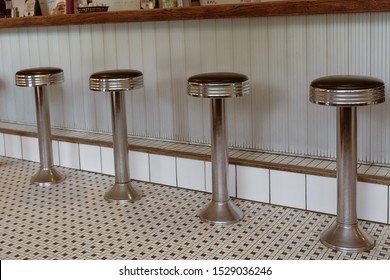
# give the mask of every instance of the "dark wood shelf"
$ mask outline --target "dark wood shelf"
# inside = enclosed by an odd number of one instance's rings
[[[158,21],[183,20],[215,19],[230,18],[240,18],[282,16],[308,15],[321,14],[383,12],[390,11],[390,0],[291,0],[289,1],[282,1],[220,5],[208,6],[202,6],[168,9],[136,10],[78,14],[58,15],[30,17],[8,18],[0,19],[0,28],[28,27],[39,26],[54,26],[111,23],[137,22]]]

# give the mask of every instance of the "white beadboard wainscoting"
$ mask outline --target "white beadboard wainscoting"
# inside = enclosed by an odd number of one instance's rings
[[[230,146],[236,147],[331,158],[335,158],[335,109],[308,103],[309,82],[320,76],[335,74],[355,74],[370,75],[383,79],[387,85],[390,80],[390,13],[362,14],[353,14],[277,17],[265,17],[241,19],[201,20],[67,26],[11,28],[0,30],[0,120],[30,124],[35,124],[35,112],[32,89],[15,87],[14,72],[24,68],[40,66],[50,66],[61,67],[65,74],[65,83],[49,88],[52,123],[55,127],[104,132],[111,132],[110,103],[106,94],[89,91],[89,77],[91,73],[105,69],[132,68],[141,70],[144,74],[145,87],[127,94],[128,131],[130,135],[207,144],[210,140],[209,101],[186,96],[186,80],[190,75],[211,71],[235,71],[248,75],[251,82],[251,95],[227,101],[228,142]],[[390,103],[381,104],[358,109],[358,158],[362,161],[390,164]]]
[[[337,188],[336,179],[332,178],[299,173],[230,164],[229,169],[229,194],[233,197],[329,214],[336,214]],[[137,180],[200,191],[211,192],[211,165],[209,161],[198,160],[134,151],[129,151],[129,165],[131,178]],[[112,148],[58,141],[53,141],[53,148],[54,164],[60,166],[106,174],[113,175],[114,158]],[[389,224],[390,210],[389,204],[390,198],[389,185],[358,182],[357,187],[357,213],[359,219]],[[0,156],[15,158],[39,162],[38,142],[37,138],[0,133]],[[5,159],[2,164],[7,164]]]

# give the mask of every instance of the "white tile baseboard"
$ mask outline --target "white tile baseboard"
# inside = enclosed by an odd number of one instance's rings
[[[5,156],[5,145],[4,134],[2,133],[0,133],[0,156]]]
[[[22,150],[21,137],[16,135],[4,134],[5,150],[5,156],[9,157],[22,159]]]
[[[305,174],[303,174],[274,170],[270,170],[270,200],[271,204],[273,204],[301,209],[305,209],[306,205],[305,182]]]
[[[102,172],[101,157],[101,149],[99,146],[95,146],[83,144],[79,144],[79,151],[80,161],[79,159],[80,165],[80,169],[84,170],[89,171],[100,173]]]
[[[306,192],[307,206],[307,210],[335,215],[337,211],[337,178],[332,178],[320,176],[306,175]]]

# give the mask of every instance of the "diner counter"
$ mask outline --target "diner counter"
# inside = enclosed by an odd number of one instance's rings
[[[90,13],[43,16],[32,17],[4,18],[0,20],[0,28],[28,27],[39,26],[52,26],[71,25],[92,24],[113,23],[136,22],[158,21],[181,20],[216,19],[229,18],[266,17],[275,16],[290,16],[305,15],[328,14],[383,12],[390,11],[390,0],[292,0],[288,1],[275,1],[255,3],[230,4],[222,5],[200,6],[166,9],[136,10],[122,11],[112,11],[96,13]]]

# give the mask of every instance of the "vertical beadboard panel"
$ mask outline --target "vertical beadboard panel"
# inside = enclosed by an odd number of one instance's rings
[[[329,75],[340,74],[348,74],[349,57],[348,54],[349,49],[348,22],[348,17],[344,15],[327,15],[327,66]],[[336,109],[328,107],[330,114],[327,119],[328,129],[327,139],[328,143],[328,150],[329,156],[335,156],[336,152]]]
[[[352,14],[348,16],[348,34],[349,46],[348,52],[349,74],[355,75],[370,75],[370,49],[371,45],[370,38],[370,22],[371,14]]]
[[[0,120],[8,119],[7,118],[7,114],[6,109],[8,104],[7,103],[7,95],[5,94],[0,94]],[[5,66],[6,62],[3,56],[0,56],[0,90],[4,90],[4,89],[8,83],[7,82],[4,78],[5,69],[6,65]],[[6,49],[4,46],[5,37],[3,33],[2,35],[4,36],[0,36],[0,53],[2,54],[6,53]]]
[[[214,46],[216,54],[216,71],[233,71],[234,64],[233,63],[233,25],[235,29],[235,27],[233,24],[232,19],[224,19],[220,20],[216,20],[215,25],[215,46]]]
[[[15,30],[6,29],[0,36],[2,53],[1,58],[1,68],[2,70],[0,78],[1,84],[1,93],[0,95],[4,103],[3,110],[0,114],[2,115],[2,119],[6,120],[21,121],[17,118],[18,112],[16,106],[16,95],[14,83],[14,77],[15,73],[14,71],[20,63],[19,55],[15,56],[16,52],[14,51],[18,49],[18,45],[12,44],[18,36],[18,32],[15,32]]]
[[[37,51],[39,59],[39,64],[43,66],[50,66],[50,58],[48,54],[49,54],[48,35],[48,31],[49,27],[43,27],[37,30],[36,29],[37,39],[37,43],[38,49]]]
[[[287,66],[287,36],[286,32],[287,26],[287,22],[286,17],[276,17],[274,18],[269,18],[268,29],[269,59],[269,85],[271,93],[270,98],[270,120],[271,124],[270,129],[270,134],[272,146],[272,150],[277,151],[286,152],[288,147],[288,104],[287,77],[288,79]]]
[[[103,49],[104,41],[104,32],[103,25],[101,24],[97,24],[95,25],[91,25],[91,30],[92,48],[90,51],[92,54],[93,69],[95,72],[105,70],[104,57],[104,47]]]
[[[132,125],[128,127],[133,128],[127,132],[137,136],[142,136],[146,135],[146,104],[145,87],[141,89],[134,90],[130,96],[131,102],[131,112],[128,112],[128,115],[131,116],[131,121]],[[128,23],[127,26],[129,39],[128,40],[128,47],[130,55],[130,68],[138,70],[143,72],[143,58],[144,52],[142,46],[142,40],[141,23]],[[150,77],[146,76],[144,72],[144,85],[151,83]]]
[[[269,58],[268,54],[269,50],[268,39],[268,18],[255,18],[250,20],[250,52],[251,62],[250,67],[251,91],[252,131],[252,148],[268,150],[271,149],[270,128],[270,104],[269,77],[269,73],[268,69],[269,65]]]
[[[104,24],[103,27],[103,37],[104,59],[104,66],[106,70],[115,69],[117,69],[117,52],[116,39],[115,24]]]
[[[23,69],[23,68],[36,67],[35,63],[40,60],[35,53],[31,58],[30,47],[37,52],[36,43],[34,47],[34,41],[30,40],[36,36],[36,28],[33,28],[28,32],[26,28],[21,28],[19,35],[19,40],[14,42],[11,46],[19,53],[15,54],[20,57],[20,66],[12,72],[14,75],[16,71]],[[20,116],[20,121],[24,122],[29,123],[33,120],[35,121],[35,109],[34,92],[32,89],[24,87],[18,87],[16,93],[15,99],[18,113],[18,116]],[[12,80],[14,85],[15,78],[13,76]]]
[[[327,37],[327,44],[328,52],[327,57],[328,73],[329,75],[338,74],[344,74],[348,73],[349,58],[348,53],[349,49],[348,32],[348,17],[344,15],[327,15],[327,24],[328,28]],[[328,143],[328,152],[330,156],[335,155],[336,153],[336,112],[335,108],[328,108],[331,113],[327,120],[328,128],[328,135],[327,139]]]
[[[201,67],[201,72],[212,72],[218,70],[217,59],[217,54],[221,51],[217,49],[216,28],[216,20],[200,20],[200,33]],[[210,100],[202,100],[206,103],[207,110],[204,106],[203,115],[203,124],[205,139],[207,139],[207,143],[210,143]]]
[[[97,121],[97,117],[98,113],[96,107],[95,101],[96,95],[103,95],[102,93],[98,93],[90,90],[89,87],[89,79],[90,75],[94,72],[93,65],[93,52],[91,51],[93,48],[91,30],[91,26],[87,25],[82,25],[79,30],[80,34],[80,61],[81,73],[76,73],[79,72],[75,70],[76,74],[79,74],[80,84],[79,83],[80,89],[79,87],[80,94],[79,98],[81,98],[84,105],[83,113],[85,122],[84,124],[87,130],[95,130],[98,126]],[[66,82],[68,77],[65,77]]]
[[[233,50],[234,45],[233,34],[233,25],[236,29],[231,19],[216,20],[216,53],[217,59],[216,64],[216,71],[227,72],[234,72],[234,64],[233,59],[234,55]],[[225,99],[225,106],[226,128],[227,142],[229,146],[234,146],[237,144],[235,140],[236,128],[236,122],[234,106],[235,102],[232,98],[227,98],[229,99]]]
[[[148,22],[146,23],[142,23],[142,36],[143,58],[144,72],[145,78],[149,80],[149,82],[145,84],[146,116],[146,136],[153,137],[159,137],[159,132],[160,114],[158,105],[159,99],[158,101],[157,76],[158,71],[156,61],[156,48],[158,44],[156,40],[155,25],[161,23]],[[165,69],[161,69],[162,71],[166,71]]]
[[[371,128],[370,132],[371,138],[371,147],[369,159],[373,161],[389,163],[390,159],[390,105],[389,98],[390,76],[390,53],[389,49],[390,43],[390,13],[375,13],[371,15],[371,55],[371,75],[381,79],[385,82],[387,100],[384,104],[376,105],[371,110]]]
[[[59,63],[58,67],[62,68],[64,72],[64,75],[68,77],[68,79],[63,88],[65,94],[62,95],[62,103],[64,113],[63,118],[63,126],[71,128],[76,127],[75,110],[76,108],[73,107],[74,99],[73,101],[74,95],[72,91],[72,83],[71,70],[72,72],[71,63],[71,54],[70,45],[69,26],[58,27],[58,42],[60,57]]]
[[[130,54],[128,44],[129,40],[129,36],[126,23],[123,23],[114,25],[115,31],[116,59],[115,57],[117,69],[130,69],[129,62],[130,64]],[[131,95],[135,92],[131,91],[125,93],[126,107],[126,114],[128,134],[133,131],[133,122],[131,116],[132,100]]]
[[[92,25],[91,29],[92,49],[90,50],[92,54],[92,66],[93,72],[101,71],[106,70],[105,60],[104,39],[104,30],[103,25],[100,24],[96,25]],[[108,94],[104,93],[95,92],[91,92],[91,94],[94,94],[96,110],[97,114],[96,115],[97,130],[105,132],[110,131],[111,126],[110,103],[110,98]]]
[[[234,71],[240,73],[247,75],[250,79],[251,62],[250,53],[251,55],[250,34],[250,28],[249,19],[235,19],[233,22],[233,59]],[[251,120],[252,116],[251,108],[252,98],[252,94],[237,98],[234,99],[234,113],[233,115],[235,123],[234,132],[234,146],[238,147],[247,148],[251,148],[252,132],[252,124]]]
[[[157,82],[157,86],[159,113],[159,134],[161,138],[169,139],[174,138],[174,129],[175,131],[174,123],[177,117],[174,113],[174,104],[173,81],[174,75],[172,75],[173,67],[171,64],[171,46],[169,22],[162,22],[156,25],[156,48],[155,53],[156,51]]]
[[[187,80],[190,76],[195,75],[201,72],[201,55],[200,38],[199,21],[184,21],[185,33],[185,47],[185,62],[186,72],[187,76],[185,80]],[[204,133],[203,122],[203,117],[209,109],[206,104],[206,101],[201,98],[187,96],[188,110],[188,138],[189,142],[196,143],[205,143]]]
[[[171,21],[169,25],[170,34],[169,39],[170,39],[171,65],[172,96],[173,100],[171,102],[173,107],[174,119],[174,138],[180,141],[184,141],[188,140],[188,113],[187,96],[186,91],[185,52],[184,48],[185,44],[184,39],[184,25],[183,21]]]
[[[52,126],[57,127],[64,127],[64,107],[62,101],[65,93],[64,88],[66,83],[71,80],[70,73],[66,72],[65,71],[64,76],[65,83],[60,85],[53,85],[51,91],[49,101],[50,99],[50,108],[51,120]],[[49,27],[47,30],[47,42],[46,42],[48,50],[47,54],[48,60],[48,66],[57,67],[63,68],[60,62],[61,58],[61,54],[59,46],[59,41],[58,36],[59,32],[57,27]]]
[[[287,20],[287,69],[288,73],[287,82],[288,86],[287,87],[288,97],[287,101],[288,109],[288,152],[298,154],[305,153],[307,148],[307,128],[306,123],[307,117],[308,97],[309,87],[306,75],[307,75],[306,42],[306,17],[289,17]]]
[[[43,66],[45,64],[40,64],[44,61],[41,60],[40,53],[40,46],[38,43],[38,32],[37,27],[33,27],[27,32],[26,33],[26,38],[28,42],[27,44],[28,50],[27,48],[26,53],[25,55],[29,58],[25,61],[28,61],[29,67]],[[44,32],[45,28],[41,28],[39,29],[40,33]]]
[[[328,62],[327,62],[329,74],[344,74],[348,73],[348,65],[349,54],[348,56],[349,44],[348,28],[349,26],[348,17],[344,15],[327,15],[327,41],[328,55],[327,53]]]
[[[116,39],[115,24],[103,24],[103,40],[104,66],[104,70],[118,69],[117,60],[117,54]],[[111,102],[111,97],[109,93],[105,93],[106,98],[107,114],[107,120],[109,120],[107,123],[108,127],[108,131],[112,131]]]
[[[39,61],[38,61],[31,66],[40,66],[57,67],[61,68],[58,61],[60,55],[58,52],[58,37],[53,35],[55,29],[55,35],[57,31],[56,27],[44,27],[42,28],[38,28],[37,32]],[[62,96],[63,92],[62,89],[64,85],[62,84],[52,85],[47,88],[48,92],[47,96],[49,100],[50,116],[51,127],[61,127],[63,123],[63,117]],[[69,73],[64,73],[64,77],[65,83],[70,81]]]
[[[326,16],[308,16],[306,19],[307,28],[306,26],[307,60],[307,79],[308,83],[307,98],[308,107],[307,128],[307,134],[308,140],[307,145],[307,153],[312,155],[329,156],[328,149],[328,140],[326,135],[329,133],[335,133],[330,131],[325,121],[328,121],[328,116],[334,116],[335,111],[327,107],[314,104],[309,102],[309,86],[312,80],[327,74],[327,49],[326,38],[327,40]]]
[[[344,15],[327,15],[327,38],[326,42],[327,50],[327,75],[344,74],[348,73],[348,52],[349,48],[348,33],[348,18]],[[327,148],[325,156],[330,157],[336,157],[336,148],[337,138],[336,129],[337,125],[336,118],[336,108],[325,106],[325,109],[328,110],[326,118],[321,121],[326,123],[326,127],[327,131],[324,135],[327,144]]]
[[[85,106],[83,97],[84,93],[82,89],[83,87],[83,82],[80,78],[80,73],[84,72],[83,66],[80,62],[83,55],[83,48],[81,47],[80,26],[69,26],[69,51],[70,55],[69,70],[66,74],[71,77],[67,84],[70,85],[70,90],[67,94],[71,96],[72,101],[72,105],[74,112],[74,119],[75,123],[78,123],[79,128],[84,129],[91,129],[86,124],[84,109]]]
[[[348,55],[349,69],[348,73],[354,75],[370,75],[370,33],[370,14],[354,14],[348,15],[349,21],[348,27],[349,39],[348,37],[349,45]],[[370,118],[371,106],[365,106],[357,109],[357,139],[358,159],[367,161],[369,156],[371,135],[370,134]]]
[[[115,33],[115,44],[116,48],[115,55],[115,59],[116,65],[118,69],[127,69],[131,67],[129,67],[130,59],[130,55],[128,43],[129,43],[128,24],[126,23],[122,23],[114,25]]]
[[[15,51],[18,51],[19,63],[19,68],[26,68],[31,67],[30,61],[30,57],[29,44],[28,36],[30,32],[34,32],[35,28],[30,29],[26,28],[21,28],[16,30],[18,36],[13,39],[17,40],[14,43],[13,47],[15,48]]]
[[[37,35],[37,28],[33,28],[27,32],[26,32],[25,36],[28,41],[26,45],[27,49],[21,49],[20,48],[21,52],[26,52],[28,58],[23,62],[26,63],[26,67],[35,67],[44,66],[39,55],[39,47]],[[29,122],[27,121],[35,120],[36,111],[35,104],[35,98],[34,91],[30,88],[24,88],[23,92],[24,92],[26,99],[32,102],[25,102],[26,106],[24,106],[24,122]]]
[[[27,67],[36,67],[45,66],[49,65],[48,51],[47,40],[47,27],[39,28],[33,28],[26,33],[26,37],[28,41],[28,49],[26,54],[30,58],[25,62],[29,63]],[[26,110],[26,114],[29,121],[35,121],[35,104],[34,89],[25,89],[25,93],[27,93],[32,103],[27,103]],[[50,96],[47,97],[50,99]]]
[[[13,106],[9,92],[7,95],[7,87],[9,84],[7,77],[6,71],[8,67],[6,66],[10,62],[6,61],[12,59],[7,55],[2,55],[0,58],[0,87],[1,91],[0,98],[0,119],[5,120],[10,119],[7,108]],[[9,38],[9,29],[5,29],[5,30],[0,37],[0,50],[2,54],[9,54],[9,46],[8,42]]]

